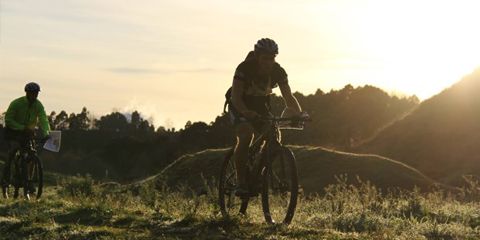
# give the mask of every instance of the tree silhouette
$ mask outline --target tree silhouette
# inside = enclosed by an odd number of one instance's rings
[[[131,118],[131,125],[132,125],[134,129],[138,129],[142,120],[142,119],[138,111],[134,111],[133,113],[132,111]]]
[[[128,128],[128,122],[126,117],[121,113],[117,112],[113,112],[113,113],[101,117],[100,119],[95,122],[95,125],[99,130],[104,131],[125,132]]]
[[[83,106],[81,113],[77,114],[73,113],[72,112],[67,120],[69,123],[69,128],[72,130],[88,130],[90,126],[91,122],[90,118],[89,117],[89,113],[85,106],[84,108]]]
[[[131,115],[131,120],[129,126],[130,133],[135,134],[140,134],[145,133],[152,134],[156,131],[155,130],[154,126],[149,123],[148,120],[143,119],[138,111],[134,111]]]
[[[232,124],[228,113],[217,116],[214,121],[208,124],[204,122],[187,121],[183,129],[177,130],[170,126],[157,126],[157,129],[141,116],[140,112],[132,111],[130,122],[124,113],[113,112],[96,119],[90,116],[85,106],[81,112],[68,115],[65,111],[51,113],[49,119],[52,129],[59,129],[65,131],[62,135],[62,151],[56,158],[62,159],[63,164],[59,165],[57,161],[45,161],[46,168],[71,174],[82,173],[90,173],[96,177],[104,177],[106,168],[109,172],[109,177],[120,180],[129,179],[155,173],[182,155],[210,148],[222,148],[232,146],[235,141]],[[318,145],[347,150],[375,134],[377,130],[396,120],[418,105],[417,97],[401,98],[390,96],[380,89],[371,86],[355,87],[348,85],[343,88],[326,93],[318,89],[314,94],[304,95],[298,92],[294,93],[301,105],[312,117],[312,122],[307,123],[304,131],[282,131],[282,139],[285,144]],[[271,111],[276,115],[280,115],[285,105],[284,100],[277,96],[271,96]]]
[[[52,111],[48,118],[50,123],[51,129],[58,130],[64,130],[68,129],[68,126],[69,124],[67,120],[68,120],[68,114],[64,111],[62,110],[57,116],[55,111]]]

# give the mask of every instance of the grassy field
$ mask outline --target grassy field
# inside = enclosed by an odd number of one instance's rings
[[[171,189],[164,188],[160,190],[149,184],[133,186],[121,186],[115,183],[97,183],[88,177],[71,177],[51,176],[49,180],[54,180],[46,190],[44,197],[38,201],[12,200],[0,200],[0,239],[250,239],[480,239],[480,205],[477,201],[480,196],[479,184],[470,178],[466,187],[455,193],[449,193],[439,190],[428,193],[400,190],[382,193],[379,189],[366,182],[360,183],[355,186],[348,184],[345,177],[340,177],[335,185],[328,186],[322,195],[301,196],[293,223],[289,226],[265,224],[258,198],[249,208],[247,216],[222,217],[216,204],[217,197],[215,187],[208,187],[206,194],[198,196],[186,187]]]

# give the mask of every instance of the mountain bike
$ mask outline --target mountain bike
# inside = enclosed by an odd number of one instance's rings
[[[266,222],[272,224],[279,220],[288,225],[292,221],[296,208],[299,188],[296,161],[293,152],[288,148],[282,145],[280,131],[281,123],[294,123],[302,129],[304,122],[310,120],[307,114],[302,117],[288,118],[271,117],[260,119],[265,123],[262,131],[255,139],[249,150],[249,155],[247,164],[248,196],[236,197],[234,192],[237,188],[236,166],[232,159],[233,148],[226,155],[221,170],[219,178],[218,197],[218,202],[222,214],[225,218],[236,213],[245,214],[250,200],[261,195],[261,199],[263,212]]]
[[[8,176],[3,176],[2,192],[4,197],[8,199],[10,188],[13,187],[13,197],[18,199],[20,188],[23,188],[23,195],[29,201],[31,197],[30,194],[35,195],[37,200],[41,197],[43,189],[43,165],[41,160],[38,156],[37,151],[38,148],[37,141],[44,143],[45,139],[36,139],[33,137],[29,137],[24,145],[18,148],[15,153],[13,159],[9,159],[10,163],[5,164],[5,166],[10,166],[9,172]]]

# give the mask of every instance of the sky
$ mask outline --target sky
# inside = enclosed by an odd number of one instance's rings
[[[182,128],[188,120],[210,122],[222,112],[225,91],[231,84],[234,70],[259,38],[270,37],[280,45],[277,60],[288,72],[291,89],[308,95],[319,89],[325,92],[351,84],[355,86],[371,85],[379,87],[390,93],[405,96],[415,95],[424,100],[448,87],[480,66],[480,34],[478,30],[480,1],[451,1],[325,0],[300,0],[296,1],[276,0],[202,0],[141,0],[137,1],[115,0],[0,0],[0,112],[5,112],[10,101],[24,94],[23,87],[29,81],[36,81],[43,87],[39,97],[48,112],[64,110],[79,113],[84,106],[97,117],[115,111],[126,112],[138,110],[157,126]]]

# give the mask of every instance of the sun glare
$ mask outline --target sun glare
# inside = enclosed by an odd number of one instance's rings
[[[366,65],[371,65],[365,70],[370,78],[366,80],[375,82],[378,86],[391,90],[417,95],[422,99],[429,97],[454,83],[480,65],[480,31],[476,31],[476,25],[479,21],[479,16],[475,11],[480,8],[480,2],[470,1],[365,1],[364,4],[345,5],[337,20],[346,38],[350,39],[349,48],[358,50],[357,54],[350,57],[363,59]]]

